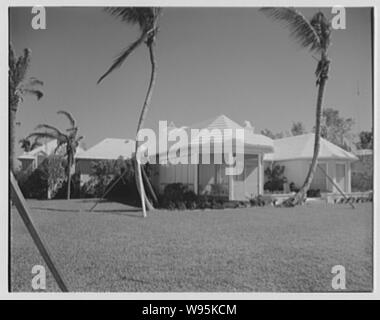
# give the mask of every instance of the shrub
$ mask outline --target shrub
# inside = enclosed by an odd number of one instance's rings
[[[131,205],[140,206],[141,204],[141,200],[135,184],[133,163],[131,159],[125,160],[120,158],[116,160],[107,160],[97,161],[92,163],[92,172],[90,176],[90,180],[85,183],[80,189],[81,197],[89,198],[94,197],[102,197],[107,190],[106,198],[125,202]],[[148,169],[147,175],[149,176],[150,172]]]
[[[301,189],[300,188],[296,186],[294,182],[292,182],[289,184],[289,188],[291,192],[297,192]]]
[[[172,203],[179,209],[183,210],[187,208],[192,208],[196,207],[197,195],[185,185],[181,183],[172,183],[174,184],[169,184],[165,187],[164,192],[160,197],[159,202],[160,207],[166,208],[170,207]]]
[[[287,181],[287,178],[282,174],[284,174],[285,166],[275,165],[274,166],[266,168],[264,173],[268,181],[264,184],[264,190],[268,190],[272,192],[277,191],[283,191],[284,185]]]
[[[38,169],[33,170],[30,174],[24,173],[18,175],[18,183],[23,194],[25,198],[47,199],[48,189],[48,177],[46,172],[40,168],[36,168]]]
[[[351,183],[352,189],[353,192],[360,191],[368,191],[373,189],[373,175],[369,174],[365,172],[353,172],[352,175]]]
[[[273,200],[272,197],[268,196],[258,195],[249,200],[250,205],[253,206],[264,206],[272,204]]]
[[[66,176],[64,166],[65,164],[62,156],[52,155],[43,160],[43,161],[38,168],[32,171],[31,170],[21,171],[16,174],[16,179],[17,179],[21,190],[25,198],[34,198],[41,199],[54,198],[62,187],[66,179]]]
[[[307,197],[312,198],[317,198],[321,197],[321,194],[320,189],[309,189],[307,192]]]

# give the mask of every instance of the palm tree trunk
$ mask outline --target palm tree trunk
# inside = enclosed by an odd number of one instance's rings
[[[152,41],[148,46],[149,50],[151,66],[151,76],[149,86],[140,116],[137,129],[137,135],[140,130],[143,126],[147,112],[149,108],[155,82],[156,78],[156,64],[153,46],[155,45]],[[146,215],[145,204],[149,211],[155,209],[146,196],[143,183],[141,169],[140,165],[141,165],[137,159],[137,154],[139,143],[136,139],[135,154],[135,165],[137,169],[135,175],[136,185],[141,198],[143,212],[144,218]]]
[[[71,160],[71,156],[68,156],[68,160],[67,177],[67,182],[68,180],[67,187],[67,200],[70,200],[71,186],[71,165],[72,167]]]
[[[16,115],[16,109],[11,107],[10,109],[9,120],[9,161],[10,169],[14,174],[15,164],[15,153],[16,139],[15,135]]]
[[[320,138],[321,124],[322,108],[324,91],[327,78],[327,73],[321,76],[320,79],[318,91],[316,111],[315,139],[314,142],[314,149],[312,161],[307,175],[304,184],[294,197],[290,198],[288,202],[292,205],[295,205],[303,203],[306,197],[307,192],[309,189],[315,173],[317,166],[320,147]],[[324,63],[328,61],[325,53],[322,53],[321,61]]]

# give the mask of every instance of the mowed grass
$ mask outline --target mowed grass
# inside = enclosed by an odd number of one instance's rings
[[[334,265],[343,265],[346,270],[346,291],[372,291],[372,203],[357,204],[355,211],[348,205],[309,205],[293,208],[275,208],[271,207],[200,211],[157,211],[148,213],[148,218],[142,219],[140,211],[117,203],[101,203],[93,213],[88,212],[94,200],[48,201],[30,200],[28,204],[34,221],[61,271],[71,291],[174,292],[248,292],[281,291],[304,292],[333,291],[331,284],[332,276],[331,270]],[[45,265],[17,213],[13,207],[11,229],[11,278],[13,291],[31,291],[32,267],[37,264]],[[47,270],[47,291],[60,291]]]

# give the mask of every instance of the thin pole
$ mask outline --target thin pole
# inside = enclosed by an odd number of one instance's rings
[[[62,292],[67,292],[69,291],[63,279],[55,265],[47,249],[39,235],[30,217],[26,203],[21,191],[14,176],[12,172],[10,173],[11,187],[11,196],[16,208],[32,238],[37,248],[57,283]]]
[[[343,196],[346,200],[350,200],[349,199],[347,196],[333,180],[319,164],[317,164],[318,168],[321,169],[321,170],[326,176],[329,180]],[[354,210],[355,208],[355,207],[350,201],[349,203]]]
[[[114,182],[104,193],[101,197],[100,199],[103,199],[114,187],[124,176],[127,172],[127,170],[125,170]],[[100,200],[97,200],[94,205],[90,208],[89,212],[93,212],[91,211],[99,204]]]

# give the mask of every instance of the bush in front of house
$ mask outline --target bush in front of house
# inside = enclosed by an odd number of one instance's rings
[[[164,190],[163,194],[160,195],[159,200],[159,207],[164,209],[173,210],[182,210],[189,209],[187,210],[204,209],[222,209],[226,207],[228,202],[225,198],[219,197],[215,197],[208,195],[197,195],[190,189],[185,185],[181,183],[173,183],[167,185]]]
[[[55,198],[66,181],[65,166],[63,157],[56,155],[51,155],[43,160],[43,162],[34,170],[27,170],[16,172],[16,178],[20,188],[25,198],[33,198],[40,199]]]
[[[287,181],[287,179],[284,175],[285,166],[275,165],[272,166],[265,169],[264,173],[267,179],[267,181],[264,185],[264,190],[267,190],[271,192],[282,191],[284,190],[284,185]]]
[[[37,168],[31,172],[20,172],[16,174],[16,178],[18,182],[20,188],[25,198],[43,199],[47,199],[48,187],[48,177],[47,172],[41,168]]]
[[[141,205],[141,201],[140,196],[137,190],[134,175],[134,167],[131,159],[124,160],[122,157],[116,160],[108,160],[96,161],[92,162],[90,179],[80,188],[80,193],[82,198],[98,198],[103,196],[107,199],[124,202],[130,205],[139,206]],[[149,176],[149,171],[146,164],[145,167],[148,178]],[[106,191],[108,193],[104,195]]]
[[[361,192],[373,190],[373,175],[369,174],[366,172],[353,172],[352,175],[351,179],[351,183],[352,191],[355,192]]]
[[[317,198],[321,197],[321,194],[320,189],[311,189],[307,190],[307,197],[310,198]]]
[[[264,206],[271,205],[273,202],[273,200],[271,196],[261,195],[257,195],[249,200],[250,205],[254,207],[255,206]]]
[[[293,182],[291,182],[289,185],[289,190],[292,192],[296,192],[296,193],[301,189]]]
[[[167,185],[164,189],[163,193],[159,198],[159,205],[160,207],[172,210],[175,209],[183,210],[186,209],[195,209],[197,206],[197,195],[185,185],[181,183],[173,183]]]

